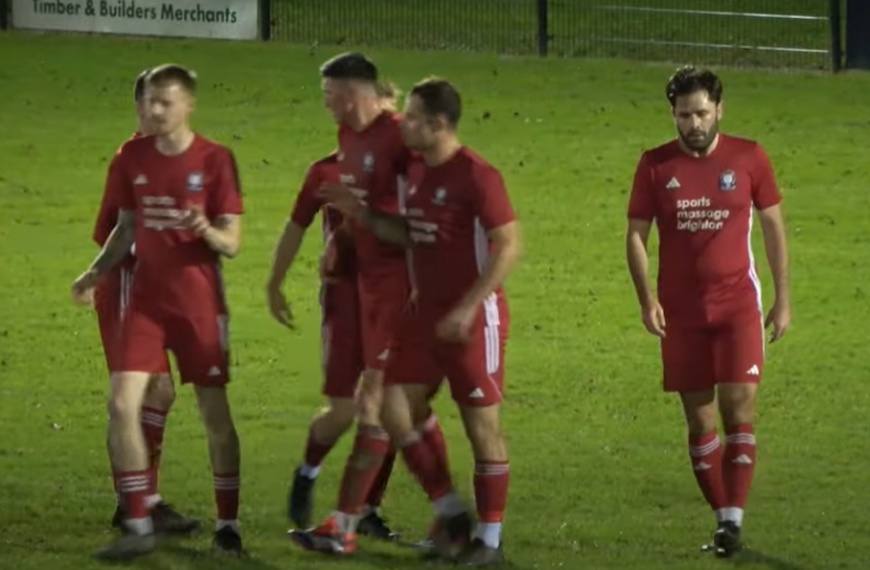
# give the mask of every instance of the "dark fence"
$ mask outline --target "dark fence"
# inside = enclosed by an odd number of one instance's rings
[[[273,40],[361,47],[379,46],[412,49],[493,52],[502,54],[607,57],[753,66],[828,69],[834,66],[832,43],[831,9],[839,0],[382,0],[271,0],[269,34]]]

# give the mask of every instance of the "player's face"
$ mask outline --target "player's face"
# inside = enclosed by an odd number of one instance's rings
[[[680,138],[687,148],[697,152],[702,152],[708,149],[715,140],[719,130],[719,124],[722,114],[722,105],[711,100],[707,91],[701,90],[690,94],[677,97],[673,110],[673,114]]]
[[[162,135],[174,132],[181,127],[186,124],[194,106],[193,97],[179,83],[172,83],[162,86],[147,86],[145,94],[145,98],[147,109],[148,124],[153,134]]]
[[[421,100],[416,96],[412,95],[407,99],[401,123],[401,129],[404,141],[407,147],[413,150],[424,151],[435,145],[435,131],[433,128],[433,118],[426,114]]]
[[[322,88],[325,106],[329,111],[336,123],[342,123],[350,108],[348,95],[349,91],[347,83],[329,78],[322,79]]]

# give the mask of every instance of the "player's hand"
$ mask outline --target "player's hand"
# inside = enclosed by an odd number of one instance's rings
[[[405,307],[405,311],[409,313],[414,313],[417,311],[419,296],[419,292],[416,288],[412,288],[406,303]]]
[[[318,196],[337,209],[346,217],[355,217],[359,215],[365,206],[347,185],[335,182],[326,182],[318,189]]]
[[[658,300],[653,300],[642,308],[642,320],[648,332],[661,338],[665,338],[666,334],[666,323],[663,309]]]
[[[771,334],[770,341],[772,343],[782,338],[790,326],[792,320],[790,304],[787,302],[782,302],[777,300],[769,311],[765,320],[765,329],[772,326],[773,330]]]
[[[267,287],[267,296],[270,312],[278,323],[292,330],[295,330],[295,325],[293,319],[293,315],[284,295],[279,288]]]
[[[436,328],[436,334],[442,340],[448,342],[453,342],[464,343],[469,341],[471,337],[471,332],[477,312],[477,307],[473,306],[469,307],[461,305],[455,308],[442,319],[438,324]]]
[[[77,304],[82,305],[93,305],[94,301],[94,290],[98,280],[98,275],[92,270],[88,270],[79,276],[74,282],[71,288],[71,293],[73,301]]]
[[[185,211],[180,223],[182,227],[191,231],[200,236],[201,236],[212,226],[201,208],[192,206]]]

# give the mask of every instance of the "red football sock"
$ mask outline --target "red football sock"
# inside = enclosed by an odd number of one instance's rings
[[[437,417],[433,411],[419,428],[423,441],[428,447],[434,455],[439,464],[438,469],[449,473],[449,461],[445,438]]]
[[[143,406],[141,413],[141,423],[149,457],[149,494],[154,495],[158,494],[158,476],[164,436],[165,424],[168,411]]]
[[[144,519],[150,517],[150,511],[146,503],[147,496],[149,495],[149,474],[147,470],[141,471],[128,471],[118,472],[116,483],[119,489],[122,503],[124,510],[126,519]]]
[[[756,459],[756,442],[752,424],[741,424],[726,429],[726,443],[722,468],[722,474],[727,500],[726,506],[744,509],[750,489]]]
[[[351,455],[347,460],[340,488],[337,510],[341,512],[355,515],[360,513],[367,497],[377,477],[390,446],[389,437],[381,428],[369,426],[359,426]]]
[[[217,509],[217,518],[221,521],[232,521],[238,519],[238,514],[240,498],[240,477],[239,473],[218,474],[214,473],[214,480],[215,498]]]
[[[502,522],[506,505],[509,483],[509,465],[508,461],[490,462],[477,461],[475,467],[475,471],[473,484],[479,521],[485,523],[498,523]]]
[[[450,493],[453,487],[452,480],[449,472],[429,446],[422,440],[417,438],[402,447],[401,452],[404,460],[408,468],[421,485],[429,498],[433,502]]]
[[[324,459],[333,448],[336,442],[322,442],[317,440],[314,436],[313,431],[309,430],[309,433],[304,455],[304,461],[306,465],[313,468],[321,465]]]
[[[722,466],[723,450],[717,432],[713,431],[699,436],[689,436],[689,452],[695,477],[704,497],[714,511],[725,507],[726,499],[725,489],[722,476]]]
[[[372,508],[377,508],[382,504],[386,489],[394,467],[396,456],[396,451],[391,448],[385,457],[372,485],[366,500],[366,505]]]

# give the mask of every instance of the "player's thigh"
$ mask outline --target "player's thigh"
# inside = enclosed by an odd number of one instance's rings
[[[173,316],[168,319],[168,327],[167,346],[175,355],[181,382],[204,387],[221,387],[228,383],[230,378],[229,370],[228,323],[227,315],[204,314],[203,315]]]
[[[447,377],[452,397],[460,406],[479,407],[487,407],[502,403],[505,379],[504,365],[507,336],[507,325],[497,324],[476,326],[468,343],[451,343],[439,342],[437,346],[437,361]]]
[[[134,306],[124,312],[123,319],[120,326],[120,355],[116,372],[145,372],[149,375],[163,373],[167,368],[166,358],[167,324],[163,316],[158,313],[147,310],[142,310]]]
[[[665,338],[661,339],[661,353],[663,369],[663,382],[664,390],[668,392],[697,392],[714,389],[715,379],[713,344],[711,332],[704,328],[677,327],[672,326],[667,329]]]
[[[321,357],[323,372],[323,394],[331,398],[354,398],[360,377],[364,369],[361,338],[357,316],[353,313],[349,314],[341,314],[325,315],[321,327]]]
[[[375,294],[361,284],[360,289],[360,326],[364,363],[367,370],[378,371],[383,371],[389,358],[391,346],[401,324],[404,307],[408,297],[397,292],[393,295],[391,291],[385,291]]]
[[[381,417],[385,427],[394,436],[400,436],[413,429],[416,417],[420,415],[428,414],[428,404],[432,394],[436,392],[444,376],[434,357],[432,344],[422,339],[406,339],[406,342],[397,342],[393,347],[383,376],[384,396]]]
[[[96,287],[94,298],[94,303],[103,350],[109,372],[118,371],[121,363],[121,344],[122,284],[122,278],[120,269],[116,269],[109,272]]]
[[[722,326],[717,329],[714,336],[714,352],[716,379],[718,384],[743,383],[758,384],[763,374],[765,351],[763,321],[760,314],[752,314]]]

